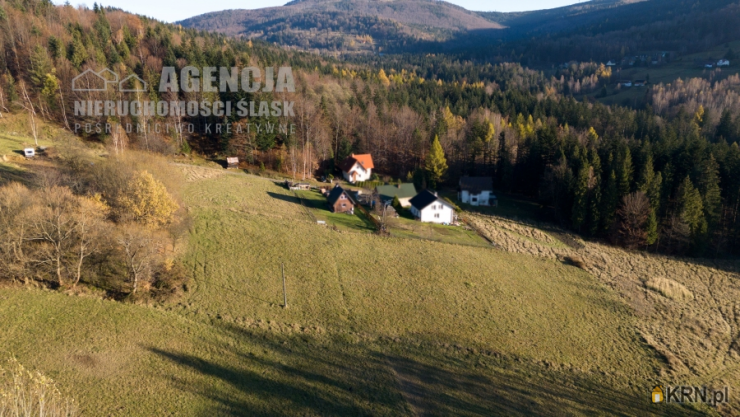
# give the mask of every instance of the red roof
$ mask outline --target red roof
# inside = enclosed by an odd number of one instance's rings
[[[348,172],[356,164],[354,163],[358,163],[365,169],[373,169],[374,165],[372,159],[371,154],[351,154],[340,166],[343,171]]]

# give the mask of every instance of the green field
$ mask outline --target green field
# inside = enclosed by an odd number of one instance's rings
[[[308,217],[320,221],[324,221],[330,227],[335,227],[341,230],[370,233],[376,230],[375,225],[358,210],[353,214],[330,212],[327,200],[319,191],[311,191],[296,191],[295,194],[298,198],[292,198],[289,196],[283,197],[298,204],[303,204],[310,212],[313,217]],[[279,196],[275,198],[284,198]]]
[[[64,393],[76,397],[85,415],[149,416],[154,415],[480,415],[692,415],[701,413],[685,408],[648,405],[648,394],[665,363],[635,331],[636,317],[618,295],[582,270],[550,260],[491,249],[333,230],[313,222],[291,192],[270,181],[237,173],[189,182],[184,195],[193,219],[189,247],[182,259],[193,276],[189,290],[181,299],[157,306],[134,305],[40,290],[0,288],[0,357],[14,355],[24,364],[56,379]],[[288,307],[282,308],[281,263],[286,268]]]
[[[423,239],[447,243],[485,247],[490,247],[489,243],[474,231],[460,226],[448,226],[439,224],[423,223],[402,216],[394,219],[388,219],[390,235],[395,237]]]

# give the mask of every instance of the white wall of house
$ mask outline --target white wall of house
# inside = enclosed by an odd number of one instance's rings
[[[454,214],[454,210],[449,206],[437,200],[420,211],[413,207],[411,209],[412,214],[423,222],[436,223],[440,224],[445,223],[449,224],[453,222]]]
[[[490,191],[483,191],[478,194],[471,194],[468,190],[464,190],[459,193],[459,199],[462,203],[469,204],[473,206],[480,206],[478,205],[488,206],[491,193]]]
[[[371,174],[372,169],[364,169],[359,163],[355,163],[349,172],[343,171],[343,176],[345,180],[352,183],[360,181],[366,181],[370,180],[372,173]],[[352,176],[352,172],[357,172],[353,180]]]

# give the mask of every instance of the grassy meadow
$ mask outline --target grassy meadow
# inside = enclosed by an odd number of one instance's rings
[[[182,259],[192,276],[188,291],[179,299],[156,305],[137,305],[27,288],[0,288],[0,358],[15,355],[20,362],[57,380],[63,392],[76,398],[83,415],[149,416],[154,415],[322,415],[634,415],[706,415],[713,410],[649,405],[648,394],[666,363],[637,331],[637,317],[617,293],[586,272],[554,260],[495,249],[361,233],[316,225],[292,192],[268,180],[241,174],[222,174],[208,168],[188,167],[184,199],[193,218],[188,248]],[[282,307],[281,263],[285,265],[289,306]]]
[[[326,198],[319,191],[313,190],[303,190],[294,192],[296,197],[291,198],[289,195],[282,197],[282,194],[273,193],[277,198],[285,198],[288,201],[295,202],[298,204],[303,204],[313,217],[318,221],[324,221],[330,227],[335,227],[340,230],[370,233],[375,232],[375,227],[371,221],[366,218],[360,210],[356,210],[354,214],[338,213],[334,213],[330,211]]]

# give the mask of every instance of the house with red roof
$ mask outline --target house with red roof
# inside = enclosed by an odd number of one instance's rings
[[[348,158],[344,160],[340,166],[345,180],[351,183],[355,183],[361,181],[366,181],[370,180],[374,166],[372,158],[370,154],[351,154]]]

